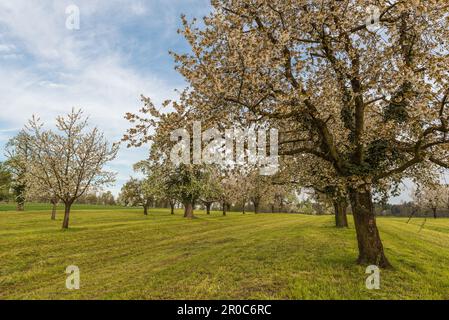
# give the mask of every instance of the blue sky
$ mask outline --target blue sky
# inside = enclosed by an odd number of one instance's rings
[[[0,5],[0,149],[18,131],[34,113],[49,125],[54,125],[55,116],[69,112],[72,107],[82,108],[90,117],[90,122],[103,130],[110,141],[118,141],[128,126],[127,121],[123,119],[124,112],[137,111],[141,106],[140,93],[150,97],[157,103],[176,96],[174,89],[185,87],[183,80],[174,70],[174,63],[168,51],[184,52],[188,50],[187,44],[177,31],[180,26],[180,15],[185,14],[189,17],[201,17],[208,14],[210,8],[208,0],[172,0],[168,1],[152,0],[82,0],[78,1],[50,0],[31,1],[27,0],[1,0]],[[117,158],[109,167],[118,173],[117,184],[111,188],[116,194],[123,183],[132,173],[132,164],[146,157],[148,148],[134,149],[122,148]],[[80,30],[70,30],[66,29],[66,7],[74,4],[80,9]],[[0,160],[4,158],[3,152],[0,152]]]
[[[180,15],[185,14],[190,18],[194,17],[201,18],[210,11],[209,0],[81,0],[77,1],[55,0],[1,0],[0,5],[0,149],[20,129],[34,113],[49,125],[54,125],[55,116],[69,112],[72,107],[82,108],[90,117],[90,122],[103,130],[110,141],[119,141],[129,124],[123,118],[124,112],[137,111],[141,106],[139,98],[141,94],[151,97],[155,103],[177,96],[173,90],[185,87],[183,80],[174,70],[174,63],[168,51],[184,52],[189,50],[187,44],[177,30],[180,26]],[[147,157],[147,148],[135,149],[122,148],[117,158],[109,167],[118,173],[117,183],[111,189],[116,195],[122,184],[133,174],[132,164]],[[80,10],[80,30],[70,30],[66,29],[66,7],[75,4]],[[411,189],[407,183],[402,196],[392,201],[397,202],[408,198]],[[0,151],[0,161],[5,157]]]

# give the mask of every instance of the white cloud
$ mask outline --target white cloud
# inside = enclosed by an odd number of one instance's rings
[[[70,31],[65,28],[65,8],[69,1],[53,1],[35,2],[12,0],[1,0],[0,5],[0,27],[8,32],[0,38],[0,55],[4,62],[7,57],[27,55],[34,63],[22,64],[11,64],[0,61],[0,123],[8,125],[0,133],[0,144],[4,144],[10,134],[23,125],[35,113],[46,123],[53,125],[55,116],[69,112],[72,107],[82,108],[90,118],[90,123],[102,129],[110,141],[119,141],[129,124],[123,117],[125,112],[136,111],[141,107],[140,94],[151,96],[157,102],[174,97],[173,84],[167,83],[150,74],[143,75],[127,66],[127,57],[122,57],[108,41],[117,37],[115,29],[92,23],[89,30]],[[129,150],[125,149],[120,151],[119,156],[109,167],[120,172],[117,184],[113,189],[116,193],[120,186],[132,173],[132,164],[146,157],[149,152],[146,148]],[[105,11],[120,13],[119,1],[77,1],[82,13],[81,28],[88,28],[88,24],[83,24],[83,19],[88,19],[92,15],[108,15]],[[131,7],[130,14],[143,14],[148,11],[144,6],[137,2]]]
[[[132,3],[131,8],[132,13],[133,13],[136,15],[143,15],[147,13],[148,9],[143,3],[139,1],[140,2],[136,2]]]
[[[0,42],[0,53],[9,53],[13,51],[15,51],[16,47],[14,45],[10,44],[1,44]]]

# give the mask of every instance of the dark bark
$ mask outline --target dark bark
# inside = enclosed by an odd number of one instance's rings
[[[17,211],[24,211],[24,203],[20,202],[18,203],[17,204],[17,209],[16,207]]]
[[[255,201],[253,202],[254,206],[254,210],[255,214],[258,214],[259,212],[259,202],[257,201]]]
[[[271,213],[274,213],[275,212],[275,208],[274,204],[271,204]]]
[[[57,202],[55,201],[50,202],[52,203],[52,207],[51,220],[55,220],[56,218],[56,210]]]
[[[174,207],[175,205],[173,201],[170,201],[170,203],[171,215],[174,215]]]
[[[375,265],[384,268],[391,266],[385,255],[382,243],[379,234],[376,223],[372,198],[371,191],[361,191],[352,189],[350,192],[350,198],[354,220],[358,243],[359,255],[357,262],[364,265]]]
[[[147,199],[146,202],[145,200],[143,205],[144,211],[144,215],[147,216],[148,214],[149,208],[151,207],[152,203],[154,203],[151,199]]]
[[[432,208],[433,216],[435,220],[437,217],[437,208]]]
[[[335,217],[336,227],[339,228],[343,228],[348,227],[347,214],[347,206],[348,204],[346,199],[344,198],[341,198],[337,199],[333,199],[333,203],[335,212]]]
[[[194,218],[193,208],[193,204],[191,202],[188,202],[184,203],[184,217],[187,218]]]
[[[222,204],[222,208],[223,216],[226,216],[227,208],[226,204],[224,201]]]
[[[72,202],[69,202],[65,203],[65,205],[64,216],[62,228],[64,229],[68,229],[69,225],[69,219],[70,213]]]
[[[206,205],[206,211],[207,215],[210,215],[211,204],[213,203],[208,202],[204,205]]]

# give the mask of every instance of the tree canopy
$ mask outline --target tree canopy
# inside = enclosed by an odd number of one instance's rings
[[[95,127],[89,130],[88,125],[88,119],[84,117],[82,111],[72,109],[71,113],[56,118],[56,131],[44,129],[43,125],[37,117],[33,117],[29,122],[27,127],[30,138],[30,158],[27,164],[27,171],[26,180],[30,190],[45,190],[65,204],[65,211],[63,228],[68,228],[69,222],[70,208],[75,201],[89,191],[95,191],[105,185],[109,184],[115,180],[115,173],[104,170],[105,164],[115,158],[118,151],[118,144],[110,146],[100,131]]]
[[[376,225],[373,202],[373,189],[396,183],[405,177],[418,177],[425,179],[423,172],[434,172],[439,167],[449,168],[448,106],[449,86],[448,80],[449,50],[448,6],[442,1],[376,1],[379,11],[378,28],[372,28],[367,10],[372,1],[273,1],[213,0],[213,13],[204,18],[201,26],[183,17],[183,27],[180,31],[191,46],[191,53],[173,53],[179,71],[190,86],[173,106],[178,113],[169,117],[195,117],[210,125],[236,123],[263,123],[279,129],[282,156],[325,162],[329,177],[347,189],[355,220],[359,250],[358,262],[389,266]],[[149,137],[147,125],[155,124],[142,116],[128,115],[132,121],[141,120],[129,137],[132,142]],[[143,112],[155,116],[155,110],[146,99]]]

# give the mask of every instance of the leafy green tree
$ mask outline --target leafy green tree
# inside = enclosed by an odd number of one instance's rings
[[[147,183],[147,193],[152,194],[155,202],[168,202],[170,206],[171,210],[171,214],[174,214],[174,209],[176,202],[177,197],[174,190],[168,185],[169,178],[173,172],[174,168],[169,162],[165,161],[160,161],[144,160],[139,162],[134,165],[134,170],[139,172],[145,175]]]
[[[167,180],[167,187],[171,189],[173,193],[184,206],[184,218],[194,218],[194,212],[193,212],[195,204],[199,199],[203,191],[204,182],[204,178],[206,175],[204,168],[202,166],[181,164],[173,169]]]
[[[125,204],[132,206],[142,206],[144,210],[144,215],[148,215],[148,210],[151,204],[154,200],[154,195],[151,191],[150,185],[148,180],[139,180],[135,178],[132,178],[124,184],[121,189],[120,199],[125,202]]]
[[[27,187],[26,182],[26,176],[31,155],[31,137],[29,134],[22,130],[16,136],[9,140],[5,147],[7,160],[5,164],[11,174],[11,187],[14,199],[17,204],[17,211],[23,211],[26,199],[26,191]]]
[[[103,205],[111,205],[111,206],[116,204],[116,202],[114,196],[111,191],[109,191],[102,193],[99,197],[99,202]]]
[[[205,167],[205,174],[202,181],[204,181],[201,195],[200,200],[206,208],[206,214],[209,215],[211,207],[214,203],[220,201],[222,192],[221,175],[219,170],[216,166],[210,165]]]
[[[12,180],[11,182],[11,173],[8,169],[8,168],[5,164],[0,162],[0,201],[9,201],[11,195],[10,194]]]

